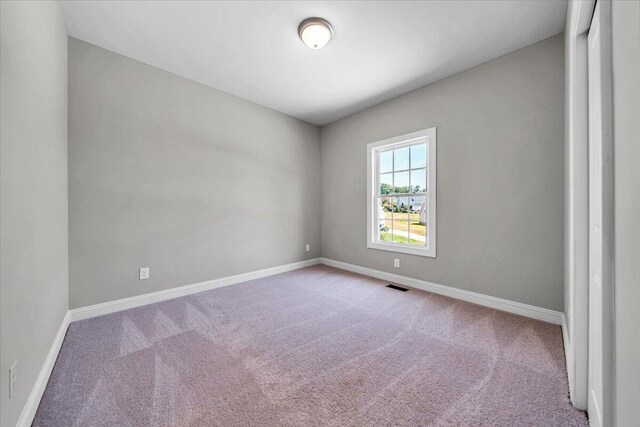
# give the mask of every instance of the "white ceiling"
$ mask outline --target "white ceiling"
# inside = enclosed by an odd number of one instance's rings
[[[566,0],[430,1],[311,1],[213,2],[191,1],[63,1],[63,10],[69,34],[74,37],[318,125],[323,125],[561,32],[564,28]],[[324,17],[334,26],[334,38],[324,49],[310,50],[298,39],[297,28],[301,20],[313,16]]]

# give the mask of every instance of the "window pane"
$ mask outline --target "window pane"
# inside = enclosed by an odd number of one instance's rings
[[[425,196],[416,196],[408,198],[409,204],[410,216],[411,214],[411,220],[417,220],[419,219],[418,215],[422,207],[425,202],[426,198]]]
[[[411,192],[427,192],[426,185],[426,169],[419,169],[417,170],[413,170],[409,173],[411,173]]]
[[[392,226],[393,224],[393,243],[400,243],[405,244],[409,243],[408,231],[409,225],[409,221],[398,221],[394,220]]]
[[[395,203],[393,207],[393,219],[396,220],[409,221],[409,197],[400,197],[398,198],[394,198]]]
[[[378,218],[385,218],[392,219],[393,205],[394,202],[392,197],[382,197],[378,199]]]
[[[393,174],[391,173],[387,173],[385,174],[381,174],[380,177],[380,194],[384,195],[385,194],[391,194],[393,189],[392,187],[393,183]]]
[[[411,151],[411,169],[422,168],[426,167],[426,143],[424,144],[415,145],[410,147]]]
[[[405,170],[409,169],[409,147],[405,147],[399,149],[393,150],[394,156],[394,171]]]
[[[394,193],[406,193],[410,192],[409,181],[409,170],[404,172],[398,172],[394,173]]]
[[[379,233],[378,239],[383,242],[392,242],[392,220],[384,220],[380,222]]]
[[[378,225],[377,229],[378,231],[378,239],[381,241],[392,241],[392,221],[393,199],[390,197],[383,197],[378,199],[377,221]]]
[[[410,238],[418,242],[417,244],[426,245],[427,221],[427,208],[426,197],[422,196],[420,197],[413,197],[410,201]]]
[[[393,153],[390,149],[390,151],[381,152],[379,155],[379,161],[380,173],[391,172],[392,172],[393,168]]]

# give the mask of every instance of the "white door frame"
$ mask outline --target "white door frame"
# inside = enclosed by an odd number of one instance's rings
[[[565,74],[565,266],[565,322],[563,326],[563,332],[571,401],[579,409],[587,410],[588,380],[588,241],[589,234],[588,213],[588,73],[587,36],[595,6],[595,0],[569,0],[568,4],[565,37],[565,53],[566,57]]]
[[[589,283],[588,409],[590,418],[590,425],[597,426],[614,426],[614,269],[613,140],[612,101],[611,22],[611,2],[607,0],[598,0],[588,36],[589,105]]]

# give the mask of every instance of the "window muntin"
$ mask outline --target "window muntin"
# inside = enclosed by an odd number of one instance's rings
[[[368,247],[435,257],[435,158],[429,158],[435,155],[435,127],[411,134],[374,143],[368,145],[369,195]]]

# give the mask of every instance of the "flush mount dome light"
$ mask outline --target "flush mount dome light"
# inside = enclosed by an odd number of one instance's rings
[[[301,39],[307,46],[313,49],[319,49],[325,46],[331,39],[333,33],[333,29],[330,23],[325,19],[316,17],[312,17],[304,20],[300,25],[298,29],[298,32]]]

